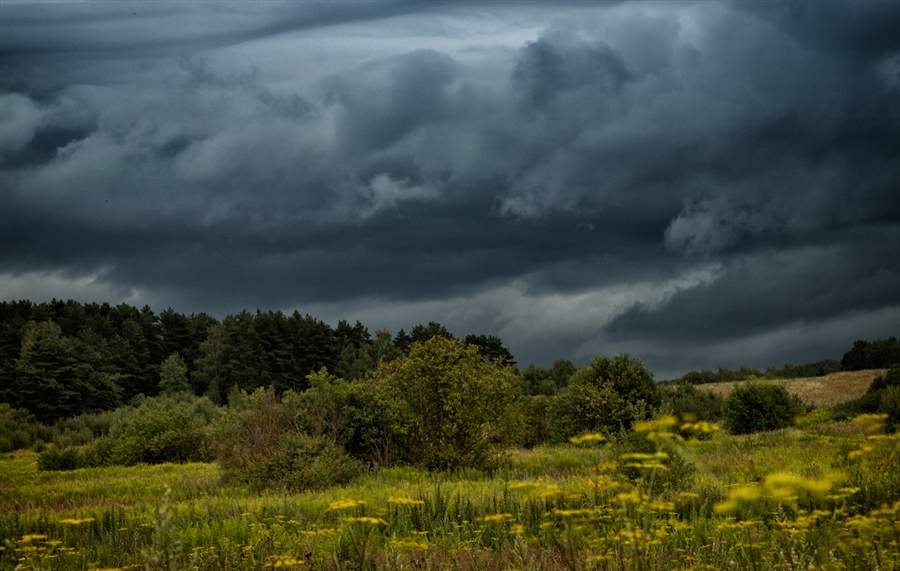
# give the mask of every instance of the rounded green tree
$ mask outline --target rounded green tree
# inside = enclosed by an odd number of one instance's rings
[[[659,406],[662,398],[661,390],[654,380],[652,372],[646,368],[640,359],[631,357],[626,353],[613,356],[596,356],[588,366],[581,367],[572,374],[567,387],[559,393],[555,403],[556,438],[562,440],[583,432],[591,432],[631,425],[640,410],[646,411]]]
[[[748,382],[734,388],[726,400],[723,410],[723,417],[728,428],[733,434],[744,434],[785,428],[791,425],[795,417],[803,412],[803,403],[799,397],[790,393],[781,385],[757,382]]]
[[[409,461],[430,469],[450,469],[462,467],[483,467],[490,462],[491,445],[502,440],[510,432],[513,401],[518,397],[518,379],[509,367],[490,362],[480,355],[477,346],[465,345],[454,339],[437,336],[422,343],[413,343],[407,356],[388,363],[381,363],[375,374],[379,395],[390,420],[391,430],[403,446]]]

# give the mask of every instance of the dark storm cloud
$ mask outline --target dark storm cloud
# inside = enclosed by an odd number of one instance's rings
[[[734,4],[740,9],[745,9],[775,24],[800,41],[815,48],[858,57],[877,57],[898,49],[900,45],[896,31],[900,25],[900,13],[891,2],[855,2],[847,0],[840,0],[835,2],[743,3]]]
[[[89,275],[89,291],[125,292],[187,311],[230,312],[245,308],[320,308],[328,319],[367,317],[369,326],[405,326],[434,319],[460,331],[499,332],[525,363],[625,350],[642,355],[662,371],[719,364],[711,351],[740,356],[742,343],[762,353],[768,338],[812,352],[791,330],[829,323],[828,351],[868,335],[862,315],[892,315],[900,305],[900,178],[900,43],[894,33],[900,10],[892,3],[469,4],[336,2],[239,4],[4,4],[0,19],[0,183],[3,187],[0,236],[4,297]]]
[[[240,3],[216,2],[201,4],[127,1],[98,5],[87,3],[69,3],[53,6],[30,6],[26,3],[4,2],[3,27],[4,33],[0,42],[0,54],[6,56],[48,54],[59,57],[72,50],[83,51],[159,50],[170,51],[185,47],[190,49],[214,47],[292,31],[356,21],[376,20],[420,9],[441,2],[424,2],[416,3],[382,0],[374,2],[317,2],[289,4],[263,1],[252,6]]]
[[[656,308],[638,304],[616,317],[606,329],[613,335],[644,339],[677,340],[693,339],[707,341],[757,334],[792,323],[808,321],[896,305],[896,284],[900,282],[900,264],[897,260],[900,231],[895,227],[873,227],[861,235],[854,231],[838,240],[824,236],[820,245],[799,246],[788,250],[759,250],[734,256],[723,275],[716,281],[696,288],[677,292]]]

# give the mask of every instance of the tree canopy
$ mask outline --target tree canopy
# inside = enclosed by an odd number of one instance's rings
[[[490,462],[490,443],[500,440],[509,429],[511,405],[519,395],[516,375],[511,368],[486,360],[479,352],[477,346],[464,344],[454,339],[437,336],[423,342],[417,342],[410,347],[409,354],[389,363],[382,363],[375,375],[382,401],[390,414],[392,431],[406,437],[408,460],[428,468],[447,469],[465,466],[483,467]]]

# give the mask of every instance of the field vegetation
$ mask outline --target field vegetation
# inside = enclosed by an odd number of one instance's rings
[[[2,564],[11,569],[273,569],[277,567],[320,569],[891,569],[900,568],[900,447],[895,436],[884,433],[885,415],[865,415],[849,421],[832,422],[819,410],[799,419],[798,427],[740,436],[731,435],[707,422],[669,416],[634,423],[633,430],[608,435],[586,434],[566,444],[508,449],[493,470],[428,471],[408,466],[364,469],[349,483],[305,491],[260,489],[228,478],[218,462],[100,467],[65,471],[40,471],[37,452],[21,450],[0,457],[0,535],[4,543]]]
[[[865,390],[821,404],[772,378],[780,370],[739,370],[745,381],[724,396],[697,386],[709,371],[694,372],[673,383],[658,383],[639,358],[627,355],[597,356],[582,368],[560,359],[549,368],[519,368],[498,338],[481,334],[456,338],[437,323],[414,327],[410,334],[379,331],[373,340],[361,324],[331,327],[309,316],[243,312],[225,320],[132,308],[55,303],[38,305],[0,304],[0,404],[0,569],[217,570],[300,568],[339,571],[438,569],[471,570],[874,569],[900,569],[900,443],[900,366],[872,373]],[[842,360],[783,367],[784,375],[895,362],[900,344],[892,338],[871,343],[858,341]],[[720,368],[716,380],[735,380],[735,372]]]

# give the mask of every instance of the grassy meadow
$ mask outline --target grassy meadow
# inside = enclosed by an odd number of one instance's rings
[[[637,425],[635,432],[607,441],[593,434],[566,445],[509,450],[494,471],[424,472],[411,468],[375,469],[346,486],[299,493],[261,492],[227,482],[218,463],[145,465],[39,472],[34,451],[17,451],[0,456],[0,569],[270,569],[279,568],[343,570],[482,569],[486,570],[615,569],[653,570],[694,569],[892,570],[900,568],[900,453],[897,439],[880,433],[881,416],[869,415],[851,422],[831,422],[814,411],[790,429],[744,436],[729,435],[708,424],[667,417]]]
[[[818,407],[834,407],[852,399],[858,398],[864,395],[874,379],[885,374],[888,369],[868,369],[856,371],[840,371],[821,376],[770,380],[766,382],[784,386],[789,392],[797,395],[805,402]],[[727,398],[732,389],[746,381],[735,381],[696,385],[698,389],[711,392]]]

